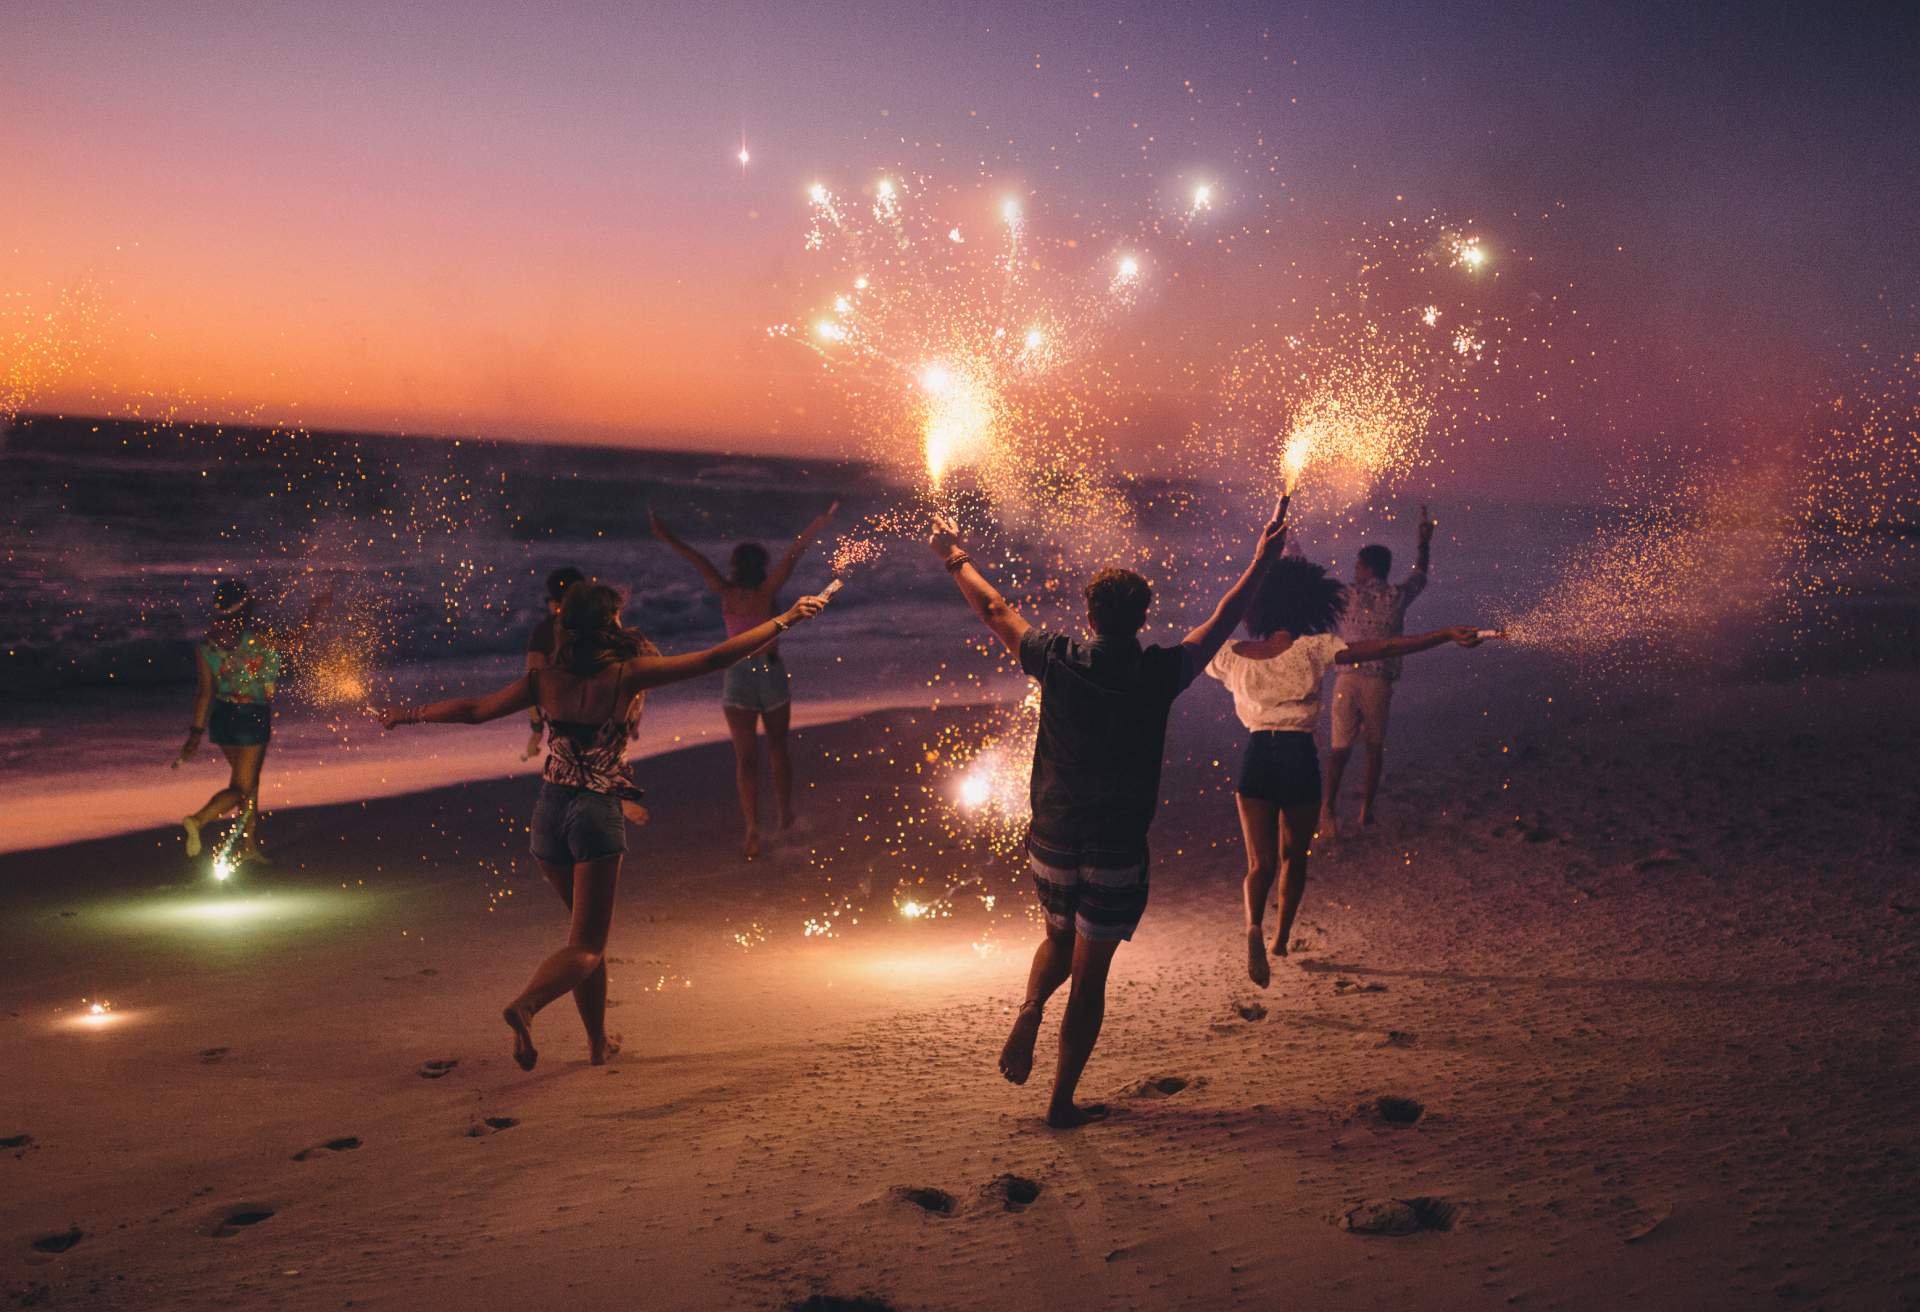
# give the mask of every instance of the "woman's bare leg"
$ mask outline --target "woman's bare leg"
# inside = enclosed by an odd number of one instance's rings
[[[1265,907],[1272,890],[1278,869],[1279,831],[1279,808],[1272,802],[1236,794],[1236,800],[1249,866],[1242,886],[1246,919],[1247,967],[1249,978],[1263,989],[1269,985],[1271,975],[1262,928]]]
[[[782,830],[792,827],[794,816],[791,797],[793,773],[788,741],[791,707],[791,703],[765,711],[762,716],[777,806],[778,823]]]
[[[1317,803],[1286,807],[1281,814],[1281,840],[1280,844],[1281,888],[1279,907],[1279,922],[1273,948],[1274,955],[1287,956],[1293,926],[1300,907],[1306,882],[1309,851],[1318,820],[1319,810]]]
[[[533,1016],[555,999],[580,987],[597,971],[604,971],[604,954],[622,857],[621,853],[595,861],[577,864],[572,871],[573,892],[568,943],[542,963],[521,993],[503,1010],[503,1017],[515,1032],[514,1058],[524,1071],[533,1069],[538,1055],[532,1043],[530,1029]],[[600,1014],[594,1018],[604,1030],[604,988],[599,995]]]
[[[759,713],[751,709],[725,705],[724,711],[736,757],[736,784],[745,830],[744,852],[748,859],[757,857],[759,849],[758,802],[758,740],[756,728]]]
[[[259,854],[254,833],[259,811],[258,803],[261,772],[267,748],[266,744],[226,748],[233,767],[232,784],[242,795],[241,850],[244,857],[254,857]]]
[[[600,965],[573,990],[573,996],[589,1041],[591,1064],[603,1065],[607,1057],[619,1051],[618,1038],[610,1038],[605,1031],[605,1014],[608,983],[604,955]],[[555,865],[542,861],[540,865],[543,874],[571,911],[574,900],[574,879],[572,867]]]

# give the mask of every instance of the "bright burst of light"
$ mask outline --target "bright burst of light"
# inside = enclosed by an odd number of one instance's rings
[[[1479,270],[1486,264],[1488,257],[1486,250],[1481,246],[1479,237],[1462,235],[1455,238],[1451,247],[1455,265],[1473,271]]]
[[[89,1005],[88,1010],[90,1015],[97,1016],[105,1015],[111,1008],[111,1003],[107,1002],[94,1002]]]
[[[821,320],[816,325],[815,330],[817,335],[823,339],[831,341],[845,341],[846,332],[843,326],[830,320]]]
[[[951,242],[957,244],[963,244],[965,240],[960,229],[957,225],[948,230],[947,239]]]
[[[744,144],[738,152],[736,157],[743,170],[750,160],[750,155],[748,150]]]
[[[1422,322],[1427,326],[1431,327],[1437,325],[1440,317],[1440,309],[1436,306],[1430,305],[1425,308],[1421,316]]]
[[[1027,349],[1032,350],[1039,348],[1044,342],[1044,335],[1039,328],[1030,328],[1025,335],[1024,342]]]
[[[854,286],[856,290],[866,290],[869,285],[869,280],[864,276],[855,277]]]
[[[1213,196],[1212,188],[1209,184],[1201,183],[1194,188],[1192,200],[1192,211],[1196,213],[1211,208]]]
[[[1117,267],[1117,278],[1123,282],[1131,282],[1137,278],[1141,269],[1136,258],[1128,256],[1120,260]]]
[[[823,184],[817,183],[811,185],[809,189],[809,197],[815,205],[826,205],[831,197],[828,190]]]
[[[991,779],[988,773],[974,772],[962,778],[958,790],[958,800],[963,807],[974,809],[985,805],[991,796]]]
[[[230,857],[223,853],[215,856],[211,864],[211,871],[215,880],[223,882],[229,879],[234,871],[234,864]]]
[[[1020,204],[1016,199],[1010,198],[1003,202],[1001,210],[1003,219],[1009,224],[1019,224],[1022,214]]]
[[[920,918],[927,914],[928,909],[925,905],[913,900],[907,900],[901,904],[900,910],[903,916],[910,919]]]

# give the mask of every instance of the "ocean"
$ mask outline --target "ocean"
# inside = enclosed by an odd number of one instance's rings
[[[628,590],[627,618],[672,652],[721,639],[718,603],[692,569],[647,533],[649,507],[722,567],[734,542],[761,540],[777,555],[808,520],[839,499],[841,516],[796,572],[793,592],[825,586],[835,537],[914,498],[882,470],[863,462],[22,416],[0,442],[0,851],[163,823],[194,807],[223,775],[214,747],[179,771],[169,769],[191,714],[194,644],[203,631],[215,578],[246,577],[270,618],[295,622],[330,583],[335,597],[315,621],[352,663],[351,695],[317,669],[291,669],[277,704],[267,806],[322,803],[536,769],[520,759],[526,722],[384,734],[366,711],[366,702],[454,695],[499,687],[520,670],[527,634],[543,615],[542,578],[568,564]],[[882,552],[853,571],[825,615],[784,644],[801,725],[887,706],[1018,699],[1023,681],[988,653],[948,580],[915,542],[881,537]],[[1794,602],[1789,641],[1768,630],[1764,613],[1743,613],[1726,662],[1698,677],[1785,678],[1912,661],[1919,627],[1911,539],[1894,534],[1870,569],[1852,543],[1819,545],[1831,596]],[[1523,608],[1603,534],[1616,512],[1584,504],[1430,496],[1440,522],[1432,584],[1409,624],[1482,623]],[[1265,506],[1237,506],[1218,488],[1141,481],[1128,487],[1134,522],[1092,542],[1145,569],[1161,587],[1153,641],[1199,621],[1242,562]],[[1076,626],[1078,579],[1088,548],[1064,554],[1029,517],[1025,538],[1005,537],[982,560],[1031,559],[1038,577],[1023,589],[1034,621]],[[1353,547],[1377,539],[1396,549],[1396,575],[1411,564],[1415,495],[1380,513],[1299,526],[1299,546],[1348,574]],[[723,737],[715,679],[664,689],[650,698],[640,752]],[[1626,659],[1598,669],[1570,651],[1511,653],[1501,659],[1560,661],[1570,690],[1602,680],[1672,680],[1672,668]]]

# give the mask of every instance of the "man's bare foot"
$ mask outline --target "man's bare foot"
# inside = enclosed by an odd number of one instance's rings
[[[1285,935],[1275,938],[1271,949],[1272,955],[1283,959],[1289,956],[1288,944]]]
[[[185,855],[190,858],[199,856],[202,850],[201,826],[197,818],[189,816],[180,822],[185,835]]]
[[[1024,1084],[1031,1073],[1035,1045],[1042,1018],[1041,1004],[1028,1003],[1020,1008],[999,1058],[998,1067],[1004,1078],[1016,1085]]]
[[[751,861],[759,856],[761,843],[759,828],[755,826],[747,829],[742,850],[746,860]]]
[[[1372,827],[1375,823],[1375,818],[1370,809],[1364,807],[1359,816],[1360,824],[1364,827]]]
[[[1267,988],[1270,983],[1270,972],[1263,943],[1263,932],[1260,926],[1249,926],[1246,932],[1247,968],[1250,979],[1260,988]]]
[[[1339,829],[1337,815],[1329,811],[1322,811],[1319,818],[1315,839],[1325,844],[1332,844],[1339,836]]]
[[[596,1066],[604,1065],[621,1051],[621,1035],[603,1035],[599,1040],[590,1040],[590,1064]]]
[[[520,1007],[510,1005],[502,1013],[504,1019],[514,1032],[513,1058],[523,1071],[534,1070],[538,1055],[531,1038],[530,1027],[531,1016]]]
[[[1071,1129],[1106,1120],[1110,1111],[1105,1104],[1093,1104],[1079,1105],[1068,1103],[1065,1108],[1050,1107],[1045,1119],[1048,1126],[1055,1129]]]

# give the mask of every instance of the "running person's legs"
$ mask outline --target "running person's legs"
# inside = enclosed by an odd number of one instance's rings
[[[1091,939],[1076,935],[1071,966],[1071,987],[1061,1030],[1060,1046],[1055,1085],[1046,1118],[1050,1126],[1066,1130],[1105,1118],[1107,1110],[1103,1104],[1076,1105],[1073,1094],[1096,1042],[1103,1022],[1106,984],[1113,955],[1121,941],[1117,939]]]
[[[259,854],[255,832],[258,818],[260,781],[267,745],[263,743],[256,746],[226,748],[233,766],[232,785],[242,795],[242,816],[241,855],[247,859],[257,858]]]
[[[759,754],[757,725],[760,713],[754,709],[732,705],[722,705],[736,757],[736,786],[745,829],[744,852],[748,859],[757,857],[759,849],[758,800],[758,760]]]
[[[762,712],[762,716],[777,807],[778,823],[782,830],[790,828],[795,820],[791,799],[793,774],[789,743],[791,703],[785,702]]]
[[[607,1058],[619,1051],[619,1037],[606,1035],[605,1016],[608,982],[604,954],[600,963],[573,991],[573,996],[590,1044],[590,1060],[593,1065],[603,1064]],[[575,877],[573,868],[540,860],[539,864],[543,874],[559,895],[569,910],[573,909]]]
[[[1236,793],[1236,802],[1248,858],[1248,870],[1242,885],[1246,918],[1248,977],[1263,989],[1270,984],[1270,971],[1262,927],[1265,908],[1278,872],[1280,831],[1280,807],[1273,802]]]
[[[1317,825],[1318,801],[1312,801],[1282,808],[1280,815],[1280,878],[1279,919],[1273,946],[1274,955],[1287,956],[1294,923],[1299,911],[1307,878],[1308,856]]]
[[[541,963],[523,990],[502,1012],[515,1035],[514,1058],[524,1071],[533,1069],[538,1056],[531,1039],[530,1026],[533,1015],[562,995],[578,989],[597,973],[601,978],[598,1019],[604,1024],[604,954],[611,922],[623,852],[576,864],[572,870],[571,918],[567,943]],[[583,1020],[587,1020],[586,1003],[582,1003]]]
[[[1063,930],[1049,924],[1033,958],[1025,997],[999,1058],[999,1070],[1013,1084],[1024,1084],[1031,1072],[1035,1046],[1045,1004],[1071,974],[1075,936],[1070,924]]]

